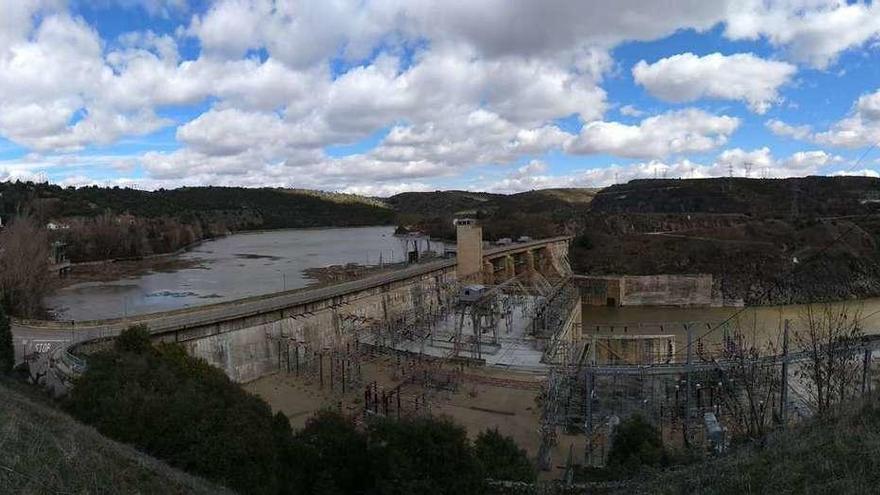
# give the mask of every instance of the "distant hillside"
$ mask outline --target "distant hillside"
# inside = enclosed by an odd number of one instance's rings
[[[454,239],[455,234],[452,222],[457,213],[469,214],[481,220],[484,236],[487,240],[509,237],[531,236],[536,238],[553,236],[563,232],[573,232],[573,219],[584,214],[597,189],[550,189],[531,191],[510,195],[456,191],[415,192],[398,194],[387,199],[386,203],[398,213],[398,222],[412,226],[435,237]]]
[[[808,177],[779,180],[728,178],[692,180],[638,180],[604,189],[597,194],[586,213],[579,220],[580,237],[573,245],[571,259],[576,272],[607,274],[712,273],[725,296],[754,304],[781,303],[880,295],[880,179],[857,177]]]
[[[42,222],[59,221],[68,227],[53,234],[68,243],[68,253],[74,261],[140,257],[151,254],[172,252],[195,241],[237,231],[260,229],[397,224],[448,240],[456,238],[452,221],[458,213],[480,219],[485,239],[578,235],[569,255],[575,272],[597,274],[711,273],[726,298],[759,304],[880,296],[880,179],[857,177],[810,177],[785,179],[754,179],[740,178],[635,180],[601,189],[545,189],[509,195],[466,191],[407,192],[383,199],[305,190],[202,187],[149,192],[116,188],[64,188],[44,184],[0,183],[0,216],[7,220],[18,211],[30,211]]]
[[[248,218],[248,227],[267,228],[288,228],[322,226],[342,226],[386,224],[392,222],[393,212],[380,201],[355,195],[293,189],[226,187],[187,187],[170,190],[145,191],[118,187],[109,188],[93,186],[77,188],[63,188],[57,185],[0,182],[0,214],[7,218],[19,209],[29,209],[43,219],[60,219],[74,217],[94,217],[108,212],[148,218],[196,216],[226,218]]]
[[[548,189],[509,195],[455,191],[406,193],[388,198],[387,203],[398,213],[398,221],[438,237],[454,239],[453,219],[455,212],[470,212],[481,221],[486,240],[526,235],[538,238],[562,234],[577,234],[569,255],[573,268],[577,273],[616,274],[713,273],[717,287],[728,299],[754,304],[792,303],[819,300],[880,296],[880,179],[860,177],[807,177],[784,179],[754,179],[740,178],[636,180],[602,189]]]
[[[33,399],[20,392],[21,385],[13,385],[0,381],[0,489],[0,493],[96,493],[119,494],[139,493],[144,494],[210,494],[231,493],[226,489],[172,468],[129,447],[110,440],[39,399]]]
[[[451,190],[447,191],[421,192],[409,192],[397,194],[386,199],[384,202],[400,214],[418,216],[453,215],[457,212],[469,210],[478,210],[488,208],[496,201],[505,196],[498,194]]]
[[[880,179],[864,177],[806,177],[783,179],[752,179],[742,178],[635,180],[622,184],[610,186],[600,191],[591,204],[591,210],[595,213],[682,213],[743,214],[751,216],[777,218],[799,217],[803,218],[876,213],[880,202]]]

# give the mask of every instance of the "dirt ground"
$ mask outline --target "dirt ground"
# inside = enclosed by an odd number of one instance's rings
[[[544,376],[478,366],[458,367],[460,380],[455,390],[439,390],[419,384],[405,383],[400,386],[404,414],[415,411],[449,417],[464,427],[471,439],[486,429],[497,429],[503,434],[510,436],[535,459],[540,445],[540,406],[538,399]],[[348,387],[344,395],[338,382],[331,392],[326,374],[323,388],[315,375],[282,372],[262,378],[244,385],[246,389],[267,401],[275,411],[281,411],[289,418],[294,429],[302,428],[311,415],[322,408],[337,409],[348,415],[361,415],[364,410],[364,391],[369,383],[376,382],[378,390],[392,391],[400,383],[407,364],[390,355],[361,360],[361,384]],[[575,458],[583,456],[584,437],[568,436],[561,433],[552,454],[553,469],[541,477],[558,477],[566,462],[571,444]],[[447,364],[450,372],[457,366]]]
[[[114,261],[74,264],[67,276],[58,279],[58,288],[66,287],[85,282],[100,282],[113,281],[125,278],[136,277],[152,272],[171,272],[183,269],[199,267],[203,261],[196,259],[182,259],[176,256],[169,255],[146,258],[138,260]]]

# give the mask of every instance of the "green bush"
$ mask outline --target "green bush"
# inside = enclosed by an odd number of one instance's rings
[[[619,424],[612,439],[612,444],[608,454],[607,463],[608,468],[624,474],[637,471],[643,466],[666,466],[669,461],[669,455],[663,446],[658,429],[639,414],[627,418]]]
[[[675,457],[663,446],[658,429],[643,417],[637,414],[621,422],[616,429],[612,437],[612,441],[604,467],[594,467],[590,466],[580,467],[575,471],[575,481],[600,482],[626,480],[643,473],[646,468],[658,468],[667,467],[673,464],[683,464],[687,462],[686,457]]]
[[[96,427],[103,434],[132,445],[175,466],[247,493],[277,493],[280,467],[276,448],[275,425],[270,409],[262,400],[245,392],[221,371],[187,355],[179,346],[143,347],[144,328],[132,328],[122,333],[115,350],[90,356],[88,370],[77,382],[66,402],[67,409],[77,418]]]
[[[525,450],[520,448],[511,437],[504,436],[495,429],[485,431],[479,434],[474,443],[474,448],[476,457],[483,470],[484,476],[490,479],[512,481],[533,482],[536,478],[536,470],[529,460]]]
[[[371,468],[373,462],[369,454],[366,436],[355,428],[354,424],[342,416],[332,412],[327,411],[319,413],[308,421],[305,427],[295,435],[292,445],[293,455],[291,459],[295,477],[294,484],[303,493],[322,493],[333,494],[374,492],[375,480]]]
[[[114,341],[114,349],[119,352],[124,353],[134,353],[138,354],[147,352],[151,346],[149,329],[144,325],[137,325],[129,328],[122,332]]]
[[[415,418],[400,420],[378,419],[370,423],[367,432],[379,494],[467,494],[480,493],[484,487],[480,467],[463,427],[441,418]]]

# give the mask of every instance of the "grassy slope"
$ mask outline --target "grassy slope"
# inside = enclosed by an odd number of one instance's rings
[[[726,495],[756,493],[790,494],[811,493],[845,494],[878,493],[880,489],[880,397],[875,396],[867,403],[850,405],[834,417],[824,420],[813,420],[790,431],[776,433],[769,438],[765,448],[744,447],[721,459],[709,461],[659,475],[656,479],[634,486],[628,486],[620,493],[649,493],[668,494],[691,493]]]
[[[85,493],[198,494],[231,493],[227,490],[172,468],[129,447],[110,440],[58,410],[39,397],[32,397],[23,386],[0,380],[0,493],[36,494],[41,493]]]

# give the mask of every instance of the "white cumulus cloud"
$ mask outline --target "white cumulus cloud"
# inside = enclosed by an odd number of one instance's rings
[[[779,88],[790,80],[797,68],[793,65],[785,62],[766,60],[749,53],[726,55],[715,53],[700,57],[691,53],[683,53],[659,60],[650,64],[643,60],[637,63],[632,70],[635,81],[646,88],[651,94],[665,101],[678,103],[691,102],[705,98],[743,101],[756,113],[765,113],[771,105],[779,100]]]
[[[725,35],[733,39],[752,39],[765,38],[775,45],[783,48],[792,60],[823,69],[834,63],[841,52],[857,47],[877,38],[880,33],[880,6],[875,2],[849,2],[841,0],[785,0],[779,1],[745,0],[731,5],[727,14]]]
[[[673,154],[709,151],[725,144],[730,136],[740,125],[740,120],[735,117],[713,115],[702,110],[690,108],[666,113],[646,118],[636,125],[627,125],[616,122],[596,121],[585,124],[577,138],[566,147],[567,151],[578,154],[607,153],[618,156],[636,158],[662,158]]]

